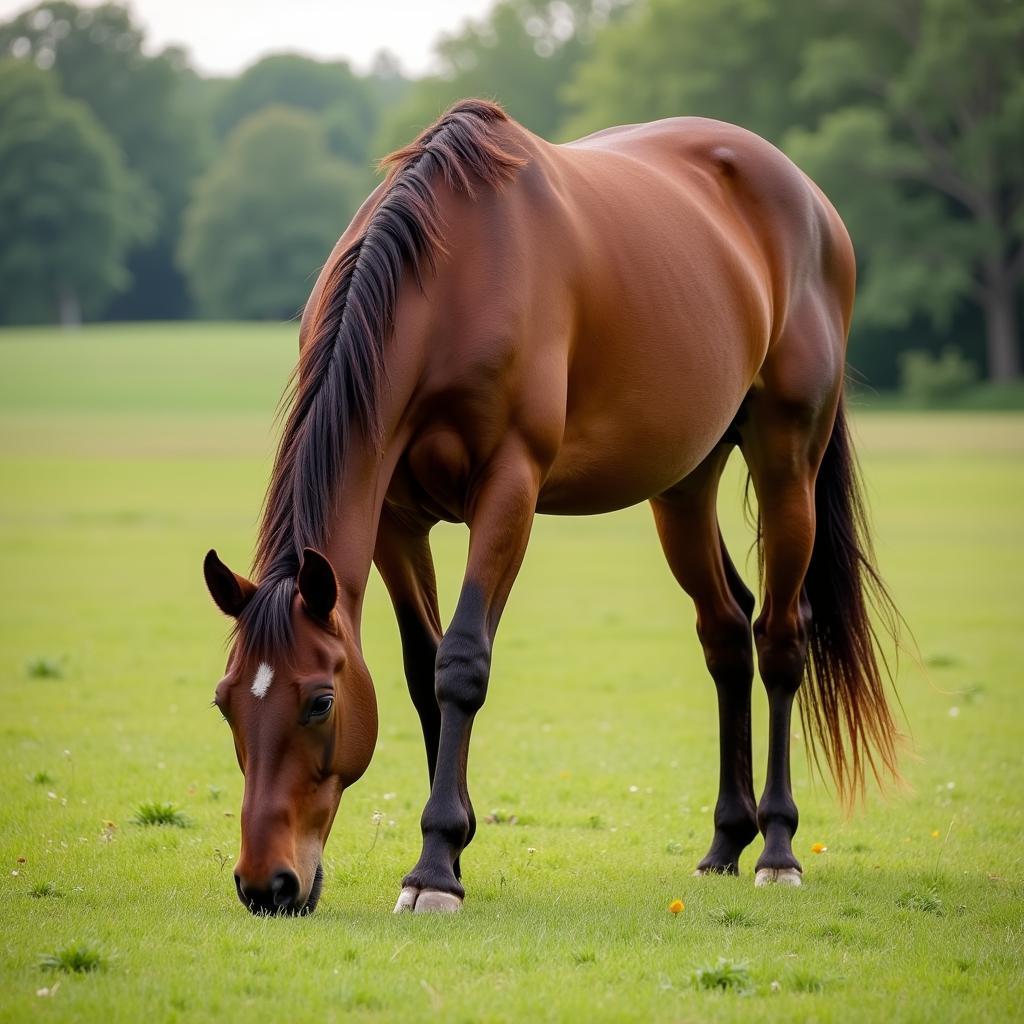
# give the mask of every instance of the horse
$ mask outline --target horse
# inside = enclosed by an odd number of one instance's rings
[[[360,642],[361,603],[373,564],[387,587],[398,625],[409,692],[422,727],[430,785],[419,859],[402,881],[395,912],[458,911],[465,897],[460,861],[477,828],[466,780],[471,730],[487,694],[494,639],[537,514],[591,515],[649,501],[668,566],[695,606],[697,634],[718,696],[721,773],[710,847],[695,872],[737,874],[743,849],[762,834],[755,884],[800,885],[803,870],[791,847],[799,820],[790,780],[790,725],[794,701],[844,800],[864,790],[866,774],[898,777],[897,740],[872,606],[896,614],[874,564],[843,397],[846,343],[855,293],[855,257],[844,223],[819,188],[772,144],[739,127],[693,116],[615,127],[560,146],[538,138],[490,102],[466,99],[381,163],[386,175],[345,229],[314,285],[300,322],[299,357],[259,528],[252,579],[232,572],[211,549],[204,562],[205,582],[217,606],[235,620],[226,671],[214,700],[229,723],[244,781],[236,891],[242,903],[256,914],[311,914],[323,888],[322,854],[343,794],[367,770],[377,738],[377,701]],[[723,542],[715,509],[719,478],[734,447],[741,451],[756,498],[762,599],[759,613]],[[468,559],[456,609],[446,629],[439,614],[429,533],[439,520],[469,525]],[[755,651],[770,710],[766,784],[758,802],[753,791],[750,704]]]

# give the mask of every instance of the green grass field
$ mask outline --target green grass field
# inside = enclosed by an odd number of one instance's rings
[[[374,577],[366,604],[363,638],[378,692],[382,736],[370,771],[345,798],[327,851],[325,896],[312,919],[253,919],[237,901],[232,886],[241,786],[227,728],[208,704],[224,662],[225,624],[206,595],[199,565],[210,545],[240,569],[247,564],[271,453],[271,412],[294,356],[295,327],[193,325],[0,332],[0,858],[0,1019],[86,1021],[374,1020],[961,1021],[1024,1019],[1024,790],[1023,579],[1024,415],[857,415],[882,567],[919,643],[924,665],[902,660],[898,684],[915,753],[904,761],[909,788],[844,819],[828,788],[810,777],[797,739],[793,781],[802,819],[795,847],[806,868],[803,889],[753,889],[754,845],[738,879],[690,877],[708,842],[717,780],[716,702],[694,637],[692,608],[668,576],[646,507],[601,519],[541,519],[497,641],[489,700],[475,728],[470,780],[481,827],[463,862],[467,904],[458,917],[391,916],[400,878],[416,859],[426,774],[417,722],[405,691],[396,629],[382,585]],[[444,609],[453,608],[466,534],[451,527],[434,534]],[[723,489],[722,517],[735,559],[743,563],[750,541],[740,510],[742,479],[737,467]],[[171,802],[189,819],[186,828],[133,823],[140,804]],[[765,697],[755,682],[755,759],[763,779]]]

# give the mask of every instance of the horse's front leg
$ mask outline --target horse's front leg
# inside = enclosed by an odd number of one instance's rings
[[[421,818],[423,845],[418,863],[404,879],[395,911],[454,911],[459,909],[465,892],[458,873],[459,856],[474,836],[476,822],[467,787],[467,767],[472,723],[486,696],[491,660],[491,649],[500,616],[524,555],[534,515],[540,476],[534,464],[521,455],[494,461],[469,503],[470,546],[466,573],[454,617],[438,648],[435,669],[435,693],[440,712],[440,736],[430,795]]]

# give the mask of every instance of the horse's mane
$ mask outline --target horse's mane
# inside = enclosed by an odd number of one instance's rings
[[[344,458],[354,426],[371,443],[380,444],[380,392],[384,371],[384,347],[393,329],[398,292],[403,270],[408,266],[422,289],[426,270],[434,271],[437,257],[444,251],[436,185],[440,179],[451,189],[472,196],[478,183],[493,187],[507,180],[525,161],[503,146],[500,126],[509,119],[500,106],[481,100],[465,100],[454,106],[414,141],[380,161],[388,173],[380,197],[362,234],[330,261],[309,324],[309,333],[286,393],[286,419],[264,505],[254,560],[255,593],[239,618],[237,635],[248,653],[262,657],[285,650],[291,643],[291,602],[303,548],[325,546]]]

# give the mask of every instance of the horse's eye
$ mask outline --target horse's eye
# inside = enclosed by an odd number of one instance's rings
[[[330,711],[333,705],[334,696],[328,695],[323,695],[316,698],[310,705],[309,716],[310,719],[320,719],[325,717]]]

